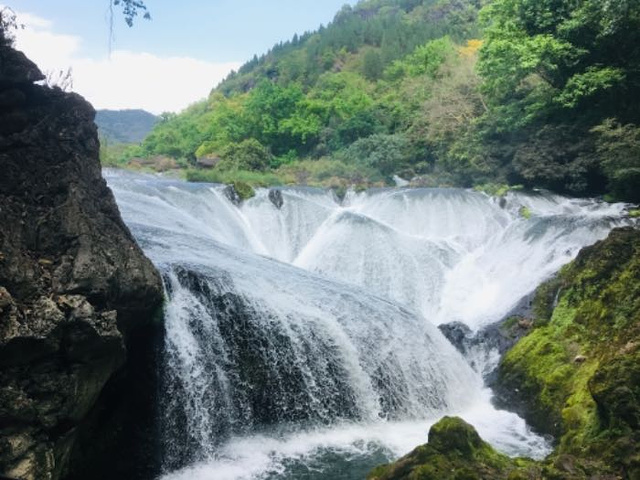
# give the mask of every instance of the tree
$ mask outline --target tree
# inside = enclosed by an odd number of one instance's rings
[[[485,42],[480,55],[479,70],[484,79],[484,88],[494,103],[501,103],[527,96],[540,112],[554,105],[570,109],[586,106],[590,108],[609,105],[609,109],[621,109],[633,114],[617,92],[623,92],[627,95],[640,95],[640,81],[637,73],[640,67],[640,50],[637,46],[640,41],[640,3],[636,1],[568,0],[496,0],[483,9],[481,16],[485,26]]]
[[[383,64],[382,59],[379,52],[375,50],[370,50],[365,53],[363,64],[363,75],[370,81],[376,81],[382,76],[383,70]]]
[[[151,19],[150,14],[147,10],[147,8],[143,1],[139,0],[111,0],[110,7],[116,6],[120,6],[126,22],[130,27],[133,25],[134,19],[138,14],[138,12],[143,12],[143,19]]]
[[[379,134],[375,134],[368,137],[360,139],[355,142],[349,147],[338,155],[338,158],[349,164],[359,164],[379,170],[383,175],[388,176],[406,167],[410,160],[410,145],[407,139],[403,136],[399,134],[391,135]]]
[[[597,153],[602,162],[602,166],[609,183],[609,188],[616,198],[636,203],[640,203],[640,127],[632,124],[622,125],[614,119],[607,119],[600,125],[594,128],[593,132],[597,135]]]
[[[263,171],[269,168],[272,158],[272,156],[268,149],[255,139],[251,138],[243,141],[238,144],[232,144],[227,146],[222,153],[222,160],[215,168],[222,170],[240,170]]]

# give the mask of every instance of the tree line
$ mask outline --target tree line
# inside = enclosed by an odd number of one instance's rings
[[[178,159],[186,167],[194,166],[198,158],[215,159],[212,172],[190,172],[193,179],[227,180],[250,171],[255,182],[384,185],[396,174],[424,185],[448,185],[517,184],[577,195],[609,195],[616,199],[640,201],[639,57],[640,7],[637,1],[551,0],[368,0],[341,9],[329,25],[279,44],[231,74],[209,97],[177,115],[167,114],[142,144],[127,151],[122,161],[139,156],[165,155]]]

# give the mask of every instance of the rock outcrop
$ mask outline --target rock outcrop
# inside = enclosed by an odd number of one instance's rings
[[[119,442],[115,437],[104,439],[102,425],[110,424],[110,432],[123,432],[122,423],[129,414],[123,409],[133,391],[126,390],[141,366],[130,363],[141,352],[127,353],[137,347],[152,353],[150,342],[158,328],[152,321],[163,299],[160,277],[133,239],[121,219],[113,196],[102,177],[98,155],[99,147],[93,108],[80,96],[36,84],[44,76],[32,62],[2,41],[0,45],[0,473],[22,479],[54,479],[80,475],[105,463],[98,458]]]

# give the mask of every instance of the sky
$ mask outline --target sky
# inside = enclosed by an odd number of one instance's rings
[[[16,32],[16,46],[39,65],[42,71],[54,78],[71,67],[73,90],[84,96],[98,109],[142,108],[156,114],[167,111],[176,112],[203,98],[232,70],[237,68],[256,54],[263,54],[276,43],[290,39],[294,34],[317,29],[322,24],[327,25],[343,4],[355,4],[353,0],[144,0],[153,19],[137,18],[132,29],[126,25],[118,7],[114,7],[113,37],[110,41],[110,0],[4,0],[4,4],[16,12],[18,22],[25,27]]]

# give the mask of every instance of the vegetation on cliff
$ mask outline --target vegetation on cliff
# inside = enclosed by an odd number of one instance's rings
[[[636,74],[640,61],[637,47],[640,28],[640,8],[636,2],[629,2],[506,0],[363,0],[354,7],[344,6],[331,24],[278,45],[262,57],[255,57],[213,90],[209,98],[190,107],[179,115],[167,114],[142,144],[120,156],[124,159],[166,156],[182,162],[184,167],[213,166],[210,172],[189,173],[191,179],[227,180],[251,172],[256,184],[301,183],[332,185],[377,185],[389,183],[394,174],[415,179],[415,184],[469,186],[490,183],[543,187],[568,194],[589,195],[608,193],[614,198],[638,201],[640,170],[638,150],[640,85]],[[259,161],[237,161],[245,156]]]
[[[540,429],[558,435],[557,455],[572,455],[585,471],[611,468],[615,472],[623,472],[630,478],[640,474],[640,288],[640,231],[629,228],[613,231],[608,239],[584,250],[574,262],[561,271],[558,277],[539,289],[534,330],[517,344],[503,359],[499,371],[501,387],[510,393],[510,399],[525,401],[530,421]]]

